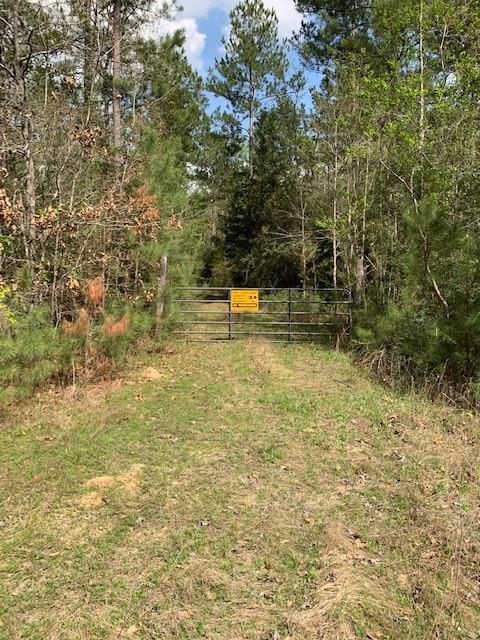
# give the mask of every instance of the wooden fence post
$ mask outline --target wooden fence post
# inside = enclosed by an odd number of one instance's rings
[[[159,333],[164,310],[164,298],[166,286],[167,278],[167,255],[162,255],[160,262],[160,269],[158,278],[157,293],[156,316],[156,327],[155,334],[158,338]]]

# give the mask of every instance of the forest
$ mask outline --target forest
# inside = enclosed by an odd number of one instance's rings
[[[230,13],[230,27],[213,67],[202,77],[187,59],[185,32],[156,33],[155,24],[170,20],[180,8],[167,2],[160,6],[151,0],[0,0],[0,402],[7,402],[46,383],[96,377],[121,364],[134,344],[138,349],[159,333],[155,313],[160,258],[169,256],[168,291],[180,285],[296,287],[344,287],[352,291],[354,310],[350,348],[380,376],[426,387],[431,393],[474,406],[480,401],[480,220],[479,210],[480,5],[474,0],[295,0],[303,18],[301,30],[287,41],[279,35],[277,15],[259,0],[242,0]],[[168,315],[159,332],[169,332]]]

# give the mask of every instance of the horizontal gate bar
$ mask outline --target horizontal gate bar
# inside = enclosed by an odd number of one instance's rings
[[[230,299],[212,299],[208,300],[198,299],[173,299],[172,302],[175,303],[197,303],[202,304],[223,303],[230,303]]]
[[[265,291],[283,291],[318,292],[326,291],[331,292],[335,291],[342,292],[349,294],[349,290],[344,288],[313,288],[291,287],[239,287],[213,287],[206,286],[202,287],[177,287],[176,290],[193,291],[229,291],[237,289]]]
[[[289,313],[288,311],[269,311],[265,312],[255,312],[254,316],[259,317],[277,315],[298,315],[319,315],[320,312],[310,311],[293,311]],[[216,310],[216,311],[197,309],[199,310],[191,310],[179,309],[179,313],[184,314],[193,314],[202,315],[207,314],[224,315],[228,315],[229,311],[228,310],[222,311]],[[349,316],[351,315],[347,312],[343,312],[334,311],[330,312],[322,312],[322,315]],[[241,313],[232,312],[234,317],[247,314],[239,312]]]
[[[193,325],[242,325],[271,326],[342,326],[344,323],[326,322],[290,322],[286,321],[282,322],[277,321],[261,322],[238,320],[232,320],[231,322],[228,320],[221,321],[211,320],[199,320],[195,321],[183,321],[182,324]]]
[[[260,305],[264,304],[268,305],[273,304],[322,304],[334,305],[343,304],[351,304],[350,302],[345,300],[341,301],[306,300],[305,300],[259,300]],[[194,303],[203,304],[226,303],[230,303],[230,300],[226,299],[212,299],[208,300],[200,299],[173,299],[172,303]]]
[[[337,335],[330,332],[279,332],[273,331],[269,332],[238,331],[232,333],[232,337],[243,335],[269,335],[278,336],[282,335],[301,336],[309,336],[332,335]],[[173,334],[186,336],[191,335],[217,335],[222,332],[212,331],[174,331]]]
[[[207,339],[195,338],[185,339],[179,338],[172,338],[172,341],[186,343],[184,342],[199,343],[207,343],[212,344],[212,342],[231,342],[236,340],[235,336],[231,338],[225,337],[219,337],[217,338],[205,338]],[[313,342],[318,343],[318,341],[314,341],[306,339],[296,339],[291,342],[296,344],[307,343],[311,343]],[[270,338],[269,343],[276,343],[286,345],[290,343],[284,339],[280,340],[271,340]],[[331,337],[336,337],[336,334],[327,334]]]

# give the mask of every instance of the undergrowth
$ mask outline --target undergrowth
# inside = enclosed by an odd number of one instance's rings
[[[117,305],[112,305],[106,312],[113,318],[128,318],[128,327],[114,335],[107,335],[104,318],[91,321],[86,332],[68,334],[61,325],[55,327],[51,320],[50,309],[46,306],[33,307],[31,312],[17,317],[9,329],[0,333],[0,406],[5,406],[18,399],[27,397],[46,384],[66,385],[83,381],[90,381],[110,375],[124,365],[130,351],[143,343],[144,348],[153,335],[154,315],[151,309],[144,309],[133,306],[120,310]]]
[[[480,375],[476,365],[479,346],[477,327],[460,313],[450,318],[449,324],[432,313],[420,312],[415,306],[406,304],[402,306],[391,305],[386,309],[379,309],[373,304],[355,314],[352,346],[358,361],[372,372],[386,385],[399,390],[414,389],[433,399],[440,399],[456,406],[478,410],[480,403]]]

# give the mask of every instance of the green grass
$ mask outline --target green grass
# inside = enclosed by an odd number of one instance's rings
[[[309,640],[315,638],[476,638],[480,626],[479,591],[479,421],[412,396],[397,397],[369,380],[343,355],[306,345],[284,346],[248,341],[237,343],[175,346],[175,353],[157,357],[116,382],[65,393],[40,395],[6,418],[0,432],[0,638],[51,639],[177,638]],[[148,381],[142,374],[146,364],[156,367],[163,377]]]

